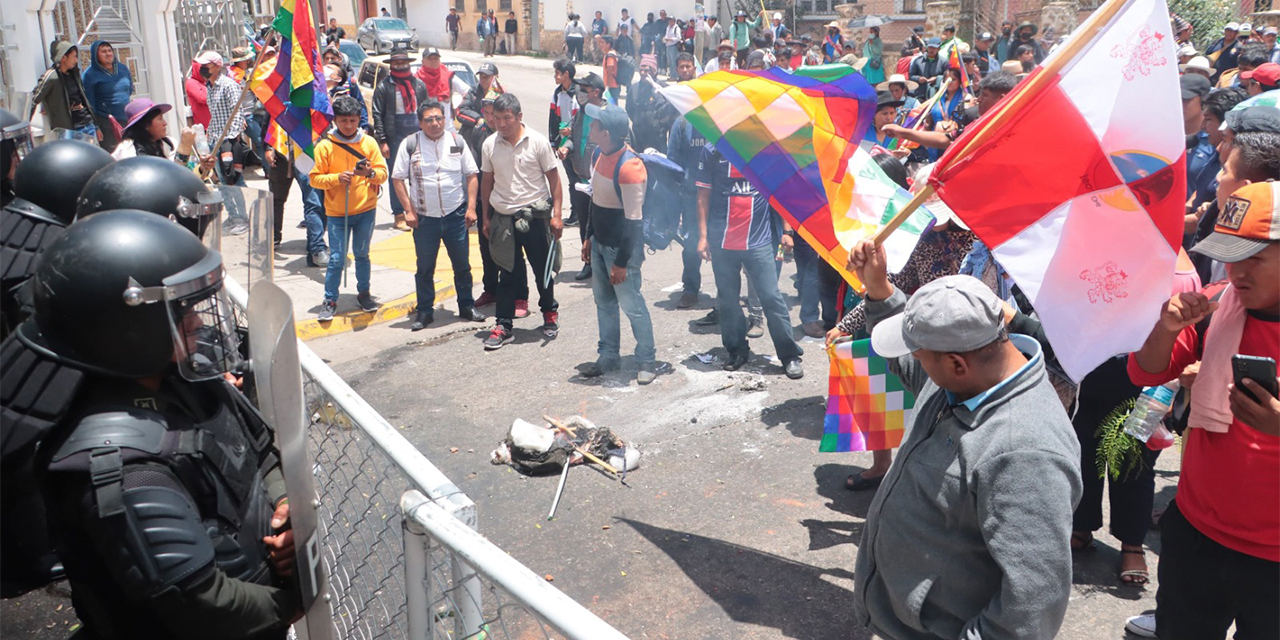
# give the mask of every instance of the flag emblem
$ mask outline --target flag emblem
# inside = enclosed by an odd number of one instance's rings
[[[1147,25],[1142,25],[1129,39],[1127,43],[1114,45],[1110,54],[1112,58],[1128,59],[1122,70],[1124,78],[1131,81],[1139,74],[1145,76],[1150,74],[1150,68],[1154,66],[1165,66],[1168,62],[1167,53],[1164,49],[1163,40],[1165,35],[1154,31]]]
[[[1101,266],[1091,270],[1085,270],[1080,273],[1080,278],[1092,284],[1093,288],[1086,292],[1090,303],[1096,304],[1100,301],[1109,304],[1117,298],[1127,298],[1128,294],[1125,290],[1129,276],[1113,261],[1108,261]]]

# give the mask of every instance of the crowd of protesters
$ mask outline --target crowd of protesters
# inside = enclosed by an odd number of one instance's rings
[[[1129,619],[1126,630],[1150,638],[1222,638],[1234,623],[1241,637],[1280,637],[1280,401],[1265,388],[1276,380],[1232,381],[1232,355],[1280,359],[1280,108],[1240,103],[1280,88],[1280,55],[1275,28],[1231,23],[1203,53],[1191,43],[1191,25],[1174,15],[1187,160],[1185,231],[1171,296],[1141,350],[1108,360],[1079,382],[1065,376],[1028,300],[988,247],[937,199],[929,204],[937,217],[899,273],[887,273],[883,249],[865,241],[853,248],[849,266],[867,287],[856,292],[796,234],[760,191],[666,102],[658,89],[718,69],[769,69],[841,62],[856,67],[878,91],[875,118],[862,144],[888,178],[907,189],[920,189],[940,154],[1016,87],[1061,41],[1028,22],[962,42],[948,25],[940,37],[908,36],[895,69],[885,69],[879,29],[872,26],[855,46],[836,22],[819,34],[792,34],[778,14],[737,12],[728,28],[701,14],[683,21],[662,11],[639,24],[622,8],[618,21],[569,15],[565,57],[556,61],[546,133],[525,122],[520,100],[503,90],[494,62],[481,64],[474,88],[454,79],[431,47],[413,74],[409,52],[396,49],[367,109],[344,56],[334,47],[322,52],[336,126],[316,147],[314,169],[301,172],[295,145],[284,153],[262,142],[271,123],[254,99],[240,100],[252,54],[201,51],[193,61],[185,92],[195,122],[223,135],[200,158],[190,128],[173,145],[161,116],[172,107],[132,97],[134,82],[107,42],[94,43],[90,68],[79,74],[76,46],[61,42],[35,96],[53,125],[95,137],[122,157],[155,154],[240,185],[246,162],[264,162],[276,200],[276,241],[293,183],[303,197],[308,265],[327,268],[319,320],[334,319],[347,249],[354,255],[358,306],[367,313],[379,307],[371,292],[369,248],[381,187],[386,181],[397,228],[412,232],[417,255],[415,332],[435,323],[434,269],[441,243],[452,263],[460,319],[485,323],[481,308],[493,305],[494,323],[482,347],[492,352],[513,341],[516,320],[528,317],[529,278],[537,291],[542,333],[552,339],[560,329],[555,283],[564,226],[576,226],[582,243],[579,281],[589,280],[597,307],[598,357],[579,368],[585,379],[613,374],[621,368],[621,316],[627,316],[635,340],[636,382],[645,386],[660,376],[651,311],[641,292],[649,158],[657,154],[679,168],[681,186],[672,213],[684,268],[677,309],[691,309],[712,292],[702,282],[702,261],[711,263],[714,303],[696,325],[719,328],[728,372],[748,364],[752,341],[768,332],[780,371],[792,380],[804,377],[801,346],[779,283],[783,256],[795,255],[800,334],[816,339],[869,338],[917,397],[916,418],[897,461],[890,450],[873,452],[873,464],[844,481],[851,491],[876,491],[858,554],[856,610],[862,622],[885,637],[1053,637],[1062,622],[1071,586],[1071,555],[1094,550],[1107,491],[1111,532],[1122,544],[1116,576],[1124,589],[1158,584],[1156,611]],[[1180,380],[1184,400],[1166,421],[1184,440],[1176,500],[1154,515],[1154,466],[1161,451],[1144,447],[1134,471],[1109,478],[1099,466],[1100,426],[1147,387]],[[475,26],[485,55],[517,52],[518,23],[512,13],[502,28],[490,10]],[[483,271],[481,295],[473,296],[468,233],[477,228]],[[1144,541],[1153,526],[1161,531],[1159,576],[1147,569]],[[579,70],[588,60],[601,64],[600,73]],[[458,19],[452,9],[447,24],[456,38]],[[953,47],[964,69],[949,64]]]

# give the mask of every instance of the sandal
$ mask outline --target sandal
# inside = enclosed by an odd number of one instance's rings
[[[1150,575],[1148,569],[1131,569],[1118,572],[1121,585],[1141,587],[1147,585],[1150,579]],[[1136,555],[1143,556],[1145,564],[1145,551],[1141,550],[1121,549],[1121,554]]]
[[[878,488],[883,480],[884,476],[880,476],[873,478],[866,478],[860,472],[851,475],[846,478],[845,489],[851,491],[864,491]]]
[[[1077,552],[1092,551],[1096,550],[1097,543],[1091,532],[1081,531],[1073,531],[1070,540],[1070,547],[1072,552]]]

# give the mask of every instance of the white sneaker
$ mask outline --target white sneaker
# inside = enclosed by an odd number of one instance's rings
[[[1126,631],[1136,636],[1146,638],[1156,638],[1156,621],[1154,613],[1147,613],[1131,617],[1126,621],[1125,628]]]

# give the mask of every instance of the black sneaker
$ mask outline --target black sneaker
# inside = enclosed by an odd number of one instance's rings
[[[368,291],[358,293],[357,302],[361,309],[366,312],[374,312],[379,309],[380,305]]]
[[[510,329],[506,328],[504,325],[498,324],[491,331],[490,335],[483,342],[485,350],[496,350],[513,341],[514,337]]]
[[[718,309],[714,308],[704,316],[694,321],[695,326],[714,326],[719,324]]]
[[[433,323],[433,315],[430,311],[421,310],[416,312],[415,318],[410,327],[411,331],[420,331]]]
[[[618,361],[610,359],[600,359],[595,362],[589,363],[583,366],[580,371],[580,375],[585,378],[593,378],[602,376],[609,372],[616,371],[620,365]]]
[[[726,371],[736,371],[745,365],[749,358],[749,352],[742,352],[738,353],[730,354],[728,361],[722,365],[722,369]]]
[[[323,301],[317,316],[317,320],[321,322],[327,322],[332,320],[336,312],[336,301],[328,300],[327,299]]]

